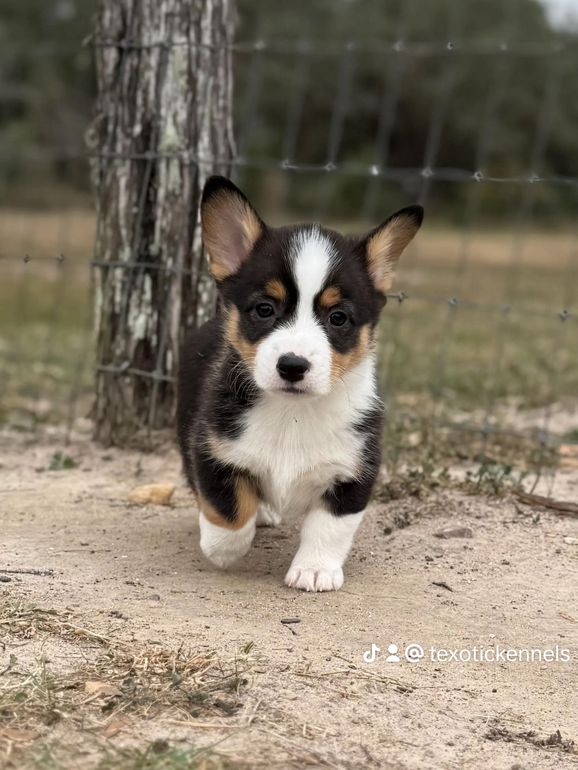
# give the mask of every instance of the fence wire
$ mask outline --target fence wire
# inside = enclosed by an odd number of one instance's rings
[[[557,34],[548,39],[523,40],[515,34],[524,2],[509,1],[491,39],[468,37],[469,5],[462,2],[444,3],[447,12],[434,40],[415,39],[416,2],[400,2],[387,39],[348,37],[352,3],[345,2],[319,37],[288,36],[271,7],[240,2],[240,33],[234,45],[236,155],[232,162],[233,178],[274,223],[298,219],[319,220],[351,232],[374,225],[407,202],[418,201],[426,207],[426,224],[408,255],[385,310],[380,339],[380,381],[390,414],[385,440],[393,460],[425,446],[447,445],[452,458],[488,460],[522,454],[524,465],[540,473],[554,466],[556,446],[578,441],[578,242],[570,208],[577,202],[578,176],[552,162],[551,138],[568,110],[567,72],[577,62],[578,36]],[[32,430],[43,424],[65,424],[68,437],[88,420],[94,375],[90,270],[167,271],[175,281],[191,272],[143,258],[103,262],[91,260],[94,219],[89,196],[88,161],[95,157],[154,166],[176,159],[192,170],[226,160],[171,151],[124,154],[103,148],[91,152],[47,140],[0,152],[0,165],[23,179],[16,204],[4,190],[0,199],[1,333],[0,356],[5,371],[0,388],[0,420],[11,429]],[[522,128],[530,152],[514,155],[512,164],[495,163],[496,149],[504,139],[504,122],[525,66],[540,75]],[[11,43],[0,56],[9,73],[12,58],[41,60],[77,56],[81,41],[46,42],[24,52]],[[131,40],[103,40],[88,36],[83,50],[110,47],[138,57],[189,42],[154,39],[142,46]],[[174,385],[174,376],[158,366],[151,372],[116,362],[100,370],[154,382],[151,411],[154,416],[159,383]],[[408,114],[407,91],[413,79],[430,72],[428,99],[420,101],[420,116]],[[32,193],[37,169],[58,168],[62,177],[76,176],[76,187],[51,177],[42,205]],[[482,70],[487,80],[475,119],[463,106],[468,85]],[[464,121],[473,138],[469,155],[446,139]],[[405,156],[400,150],[402,132],[415,133],[416,143]],[[564,209],[554,221],[541,216],[545,203]],[[0,109],[13,103],[9,90],[0,88]],[[53,204],[52,182],[59,191]]]

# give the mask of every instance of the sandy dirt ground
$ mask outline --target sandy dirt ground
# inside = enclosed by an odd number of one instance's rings
[[[228,573],[211,568],[199,551],[195,507],[181,477],[179,461],[173,449],[152,455],[101,449],[82,439],[66,449],[78,467],[57,471],[48,470],[58,443],[29,443],[8,434],[0,440],[0,569],[52,569],[49,575],[4,573],[11,581],[0,583],[0,592],[46,608],[71,609],[77,621],[121,638],[154,641],[176,648],[184,644],[228,657],[253,642],[240,710],[206,724],[167,725],[161,718],[139,725],[139,738],[170,740],[177,745],[217,743],[216,751],[226,758],[242,757],[245,767],[288,767],[527,770],[578,767],[578,520],[518,505],[511,500],[474,497],[447,490],[422,500],[405,499],[372,506],[347,564],[345,587],[337,593],[312,595],[285,588],[282,580],[297,545],[298,524],[259,530],[252,552]],[[463,662],[430,660],[430,647],[458,650],[497,646],[516,649],[569,649],[571,661]],[[178,484],[171,507],[129,505],[126,494],[138,484],[163,481]],[[578,500],[578,472],[567,472],[560,479],[563,496]],[[436,538],[441,529],[457,526],[471,528],[472,537]],[[418,662],[407,662],[403,652],[412,642],[423,646],[426,655]],[[70,665],[70,649],[52,648],[53,665]],[[375,643],[381,650],[372,664],[364,661],[363,654]],[[388,644],[398,645],[400,662],[386,661]],[[0,671],[13,650],[9,645],[0,650]],[[126,741],[122,733],[109,741]]]

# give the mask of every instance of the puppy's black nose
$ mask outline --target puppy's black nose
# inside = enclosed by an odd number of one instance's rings
[[[280,377],[289,382],[293,383],[301,381],[304,377],[306,372],[310,369],[310,365],[307,359],[296,355],[292,353],[288,353],[281,356],[278,361],[277,366]]]

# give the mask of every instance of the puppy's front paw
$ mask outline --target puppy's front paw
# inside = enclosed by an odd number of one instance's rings
[[[233,530],[214,525],[201,513],[199,521],[200,525],[200,546],[204,554],[212,563],[221,568],[226,568],[238,560],[248,552],[255,534],[255,522],[254,518],[237,530]]]
[[[327,568],[315,566],[299,565],[292,565],[284,578],[287,586],[301,590],[317,592],[338,590],[342,587],[344,580],[343,570],[339,566],[331,568]]]

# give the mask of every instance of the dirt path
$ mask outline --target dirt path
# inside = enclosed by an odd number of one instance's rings
[[[66,450],[79,464],[71,470],[47,471],[57,447],[46,443],[27,447],[7,436],[0,446],[0,569],[53,569],[53,575],[10,574],[12,581],[0,584],[0,591],[46,608],[71,609],[78,621],[119,637],[158,642],[177,649],[182,643],[229,658],[252,641],[251,659],[240,711],[204,726],[164,724],[162,718],[141,724],[139,740],[167,739],[179,746],[220,742],[216,750],[224,757],[241,757],[248,767],[428,768],[549,769],[578,766],[578,755],[569,742],[578,738],[578,539],[578,521],[497,501],[444,492],[423,501],[408,499],[374,507],[362,528],[346,570],[346,585],[339,593],[308,595],[283,587],[283,576],[296,546],[297,527],[259,531],[251,555],[229,574],[215,571],[200,555],[193,504],[180,478],[177,454],[148,455],[100,449],[81,441]],[[454,649],[492,648],[496,645],[507,648],[569,648],[570,662],[441,662],[428,659],[430,647]],[[127,505],[127,492],[137,484],[171,480],[178,484],[173,507]],[[472,538],[439,539],[434,533],[456,523],[472,529]],[[402,652],[409,643],[419,643],[427,653],[419,663],[406,662]],[[395,642],[403,656],[399,663],[386,662],[387,645]],[[567,494],[578,498],[577,474],[562,479]],[[382,648],[374,663],[364,663],[363,654],[373,643]],[[383,529],[406,517],[412,524],[386,535]],[[0,651],[0,672],[13,650],[10,645]],[[128,740],[122,732],[111,741]],[[300,623],[281,623],[291,617]]]

